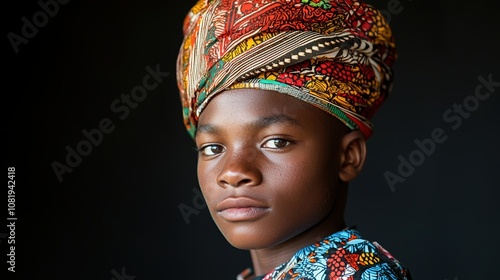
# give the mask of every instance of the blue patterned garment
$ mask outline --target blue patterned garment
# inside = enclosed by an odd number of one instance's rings
[[[396,259],[386,250],[376,242],[370,242],[362,238],[360,234],[357,230],[350,228],[335,233],[329,236],[322,241],[299,250],[288,262],[277,267],[260,279],[267,280],[377,280],[411,280],[410,272]],[[237,279],[249,279],[240,274]]]

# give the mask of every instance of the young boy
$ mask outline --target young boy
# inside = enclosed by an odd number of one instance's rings
[[[356,229],[344,225],[344,212],[348,185],[361,171],[366,155],[366,140],[372,133],[371,118],[389,93],[392,82],[392,65],[396,58],[395,44],[389,26],[379,11],[364,3],[351,0],[261,0],[255,1],[233,0],[200,0],[187,15],[184,25],[185,38],[178,57],[177,74],[186,128],[195,141],[199,152],[198,179],[212,217],[225,238],[235,247],[250,250],[253,267],[242,272],[236,279],[411,279],[409,271],[377,243],[364,240]]]

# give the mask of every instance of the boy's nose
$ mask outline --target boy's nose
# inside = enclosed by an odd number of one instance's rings
[[[222,187],[226,187],[230,186],[234,187],[247,186],[255,186],[260,184],[262,180],[262,174],[259,169],[256,158],[255,153],[249,152],[242,152],[227,154],[226,158],[222,162],[223,166],[217,178],[218,184]]]

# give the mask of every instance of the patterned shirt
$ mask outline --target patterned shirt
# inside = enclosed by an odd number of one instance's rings
[[[411,280],[410,272],[405,267],[377,242],[370,242],[362,238],[359,232],[352,228],[344,229],[329,236],[320,242],[306,247],[296,252],[294,256],[287,262],[280,265],[264,276],[252,279],[273,280],[383,280]],[[248,269],[238,275],[237,279],[250,279],[251,270]]]

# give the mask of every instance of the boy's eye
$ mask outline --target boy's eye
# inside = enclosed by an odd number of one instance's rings
[[[290,141],[282,139],[276,138],[275,139],[271,139],[265,142],[262,147],[272,149],[280,149],[285,147],[289,145],[290,143]]]
[[[213,145],[208,145],[200,147],[198,150],[201,153],[206,156],[211,156],[216,155],[220,153],[224,152],[224,148],[220,145],[216,145],[212,144]]]

